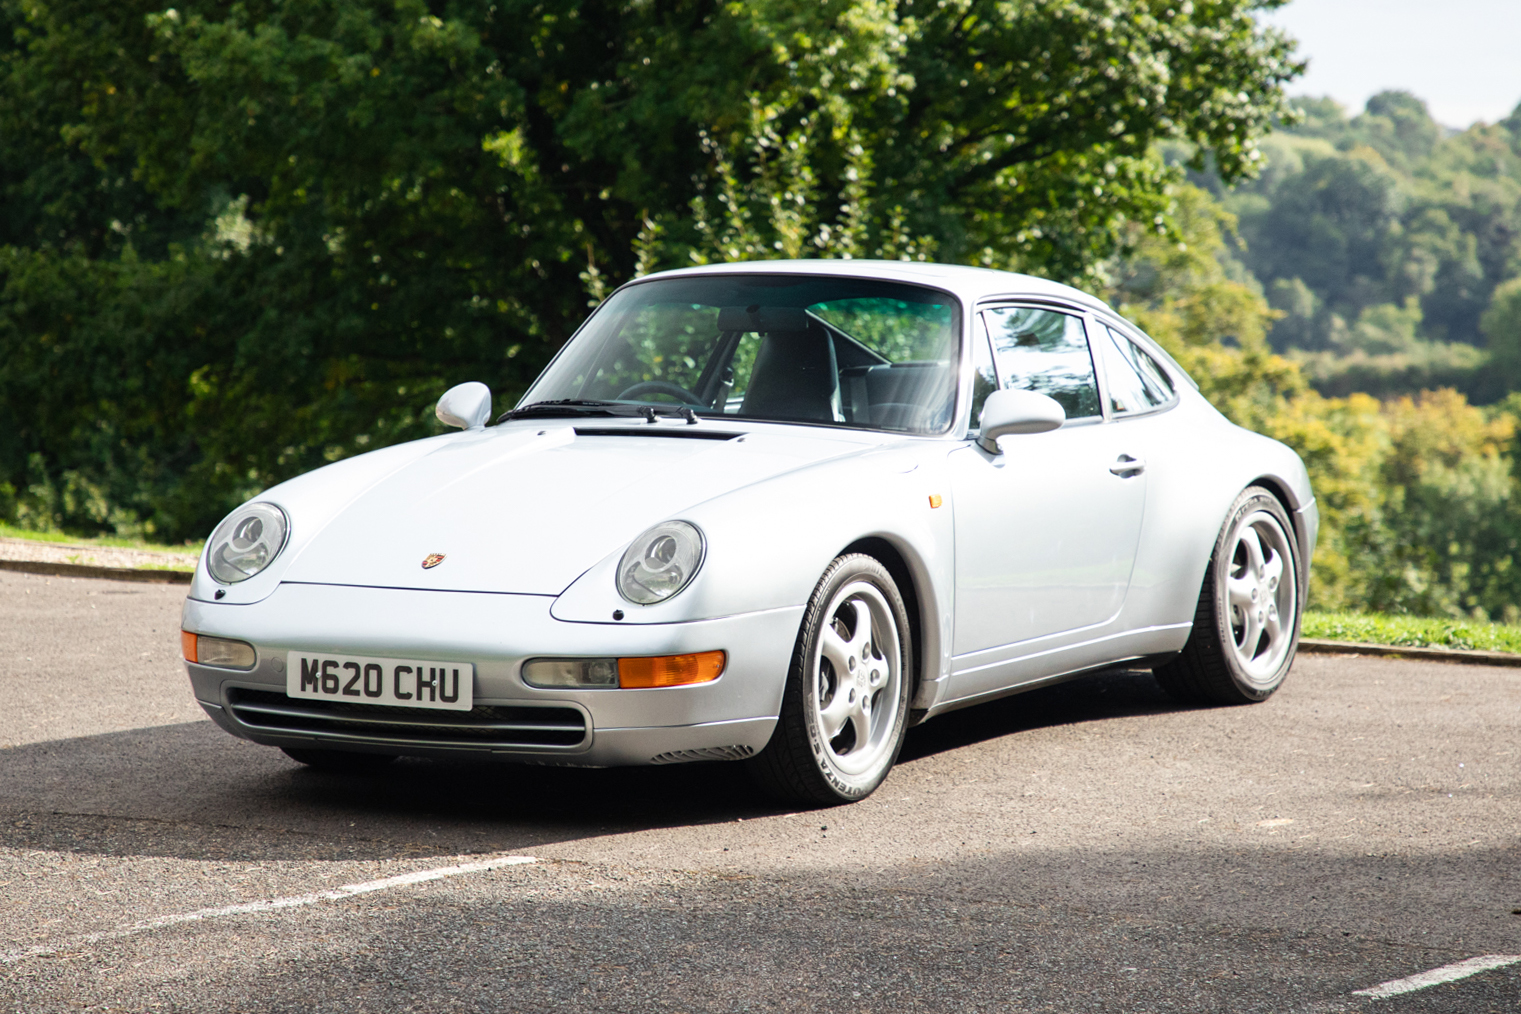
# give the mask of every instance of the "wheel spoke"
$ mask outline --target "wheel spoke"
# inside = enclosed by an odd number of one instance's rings
[[[869,695],[862,695],[858,700],[856,706],[851,709],[849,717],[850,721],[854,727],[856,748],[865,748],[870,742],[870,728]]]
[[[1279,639],[1283,632],[1283,624],[1280,616],[1276,609],[1270,609],[1265,620],[1264,628],[1268,636],[1269,650],[1278,643]]]
[[[822,630],[820,640],[823,657],[829,661],[834,669],[837,681],[842,686],[850,677],[849,659],[852,653],[850,645],[840,635],[832,625],[826,625]]]
[[[1242,639],[1237,646],[1245,659],[1249,661],[1255,656],[1257,645],[1261,636],[1262,628],[1257,618],[1257,613],[1255,609],[1247,609],[1242,611],[1243,621],[1243,630]]]
[[[1264,562],[1264,553],[1260,537],[1254,528],[1246,527],[1241,530],[1238,540],[1240,545],[1246,550],[1251,578],[1255,578],[1262,573]]]
[[[824,735],[827,740],[832,740],[839,735],[847,721],[853,719],[856,708],[850,701],[851,692],[843,685],[838,686],[834,695],[828,706],[820,710],[820,721]]]
[[[1248,576],[1229,576],[1227,580],[1227,593],[1229,603],[1240,608],[1243,613],[1255,607],[1256,603],[1252,593],[1257,586],[1255,579]]]
[[[1263,563],[1263,582],[1265,589],[1275,592],[1283,578],[1284,566],[1284,555],[1275,551],[1272,556]]]
[[[848,643],[850,652],[860,657],[871,640],[871,616],[868,606],[858,599],[853,599],[848,602],[848,606],[853,610],[853,634]]]

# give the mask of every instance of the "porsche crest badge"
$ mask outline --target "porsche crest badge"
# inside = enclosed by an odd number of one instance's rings
[[[429,555],[423,560],[421,565],[423,569],[431,569],[443,562],[445,558],[445,554],[434,553]]]

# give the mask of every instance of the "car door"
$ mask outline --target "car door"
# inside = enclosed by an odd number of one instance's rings
[[[953,640],[953,697],[962,698],[1024,681],[1030,667],[1010,669],[1009,662],[1093,639],[1117,615],[1125,597],[1142,525],[1146,485],[1144,454],[1124,428],[1111,425],[1101,399],[1090,334],[1100,327],[1079,310],[1060,306],[1006,305],[982,310],[973,339],[991,346],[978,352],[979,393],[997,387],[1034,390],[1057,399],[1067,412],[1068,422],[1052,432],[1004,437],[995,456],[973,441],[949,454],[955,502],[956,613]],[[1050,661],[1061,671],[1060,657]]]
[[[1184,618],[1175,613],[1177,596],[1166,591],[1175,582],[1180,553],[1186,553],[1192,530],[1182,519],[1195,516],[1186,506],[1215,463],[1197,453],[1186,414],[1170,412],[1180,402],[1174,383],[1145,338],[1138,337],[1132,326],[1094,314],[1098,326],[1090,330],[1104,385],[1105,406],[1110,426],[1124,437],[1123,444],[1146,460],[1147,506],[1123,616],[1123,627],[1136,630],[1141,643],[1131,644],[1125,654],[1156,651],[1143,630],[1193,620],[1192,608]]]

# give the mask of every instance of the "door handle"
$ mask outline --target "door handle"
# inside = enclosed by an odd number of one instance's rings
[[[1113,465],[1108,468],[1112,474],[1125,478],[1143,473],[1146,467],[1145,459],[1122,453]]]

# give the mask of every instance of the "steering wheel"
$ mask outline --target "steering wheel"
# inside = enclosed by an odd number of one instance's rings
[[[694,407],[707,407],[696,394],[674,383],[661,380],[650,380],[636,383],[623,390],[616,396],[616,400],[634,399],[646,394],[665,394],[677,397],[686,405]]]

